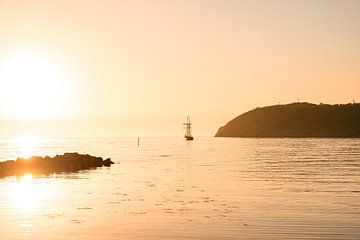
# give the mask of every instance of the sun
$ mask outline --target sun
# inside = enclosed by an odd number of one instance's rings
[[[22,137],[16,139],[17,145],[18,147],[19,157],[28,158],[34,155],[35,155],[36,147],[37,147],[38,139],[34,137]]]
[[[23,118],[27,119],[32,118],[52,116],[58,114],[65,101],[65,91],[63,75],[59,66],[43,56],[26,53],[17,54],[9,58],[4,67],[0,69],[1,91],[2,99],[4,106],[9,114],[18,118]]]

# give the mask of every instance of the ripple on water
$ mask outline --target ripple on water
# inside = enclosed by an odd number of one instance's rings
[[[37,195],[26,195],[18,189],[25,189],[21,178],[0,179],[0,229],[2,239],[24,239],[21,229],[26,229],[25,233],[37,239],[67,239],[71,238],[102,239],[293,239],[360,239],[360,188],[360,139],[247,139],[199,138],[191,143],[176,139],[143,139],[139,148],[132,146],[134,142],[130,139],[106,139],[57,139],[43,145],[47,148],[39,149],[39,153],[52,155],[66,151],[88,152],[92,154],[110,156],[122,165],[115,165],[109,169],[66,175],[62,174],[51,176],[33,176],[32,182],[25,184],[25,188],[36,190]],[[0,139],[0,159],[10,159],[16,151],[12,145],[4,139]],[[29,199],[26,205],[21,199]],[[19,227],[19,223],[28,224]]]

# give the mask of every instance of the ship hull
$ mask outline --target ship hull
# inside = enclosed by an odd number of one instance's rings
[[[185,139],[188,141],[190,141],[194,139],[193,136],[185,136]]]

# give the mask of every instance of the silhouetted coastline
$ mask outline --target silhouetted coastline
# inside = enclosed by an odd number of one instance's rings
[[[62,155],[57,155],[53,157],[46,156],[44,157],[38,156],[34,156],[27,158],[18,158],[15,160],[9,160],[4,162],[0,162],[0,177],[4,177],[17,175],[21,175],[25,173],[47,174],[65,172],[76,172],[81,170],[85,170],[104,166],[109,167],[114,164],[109,157],[105,160],[101,157],[97,157],[86,154],[72,153],[65,153]]]
[[[277,105],[259,108],[254,109],[239,116],[229,122],[224,126],[219,128],[216,137],[289,137],[320,138],[356,138],[360,137],[360,104],[341,104],[331,105],[327,104],[295,103],[284,105]]]

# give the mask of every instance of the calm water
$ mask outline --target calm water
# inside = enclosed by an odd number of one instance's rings
[[[14,159],[18,156],[31,154],[46,155],[75,151],[105,157],[111,157],[116,164],[111,167],[69,174],[60,174],[48,176],[34,176],[28,175],[0,179],[0,239],[356,239],[360,239],[360,139],[247,139],[225,138],[198,138],[191,142],[186,142],[180,138],[143,138],[138,148],[136,138],[95,138],[91,139],[50,139],[34,140],[28,139],[16,140],[0,139],[0,160]]]

